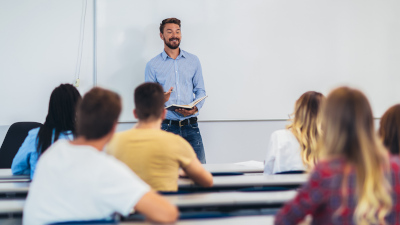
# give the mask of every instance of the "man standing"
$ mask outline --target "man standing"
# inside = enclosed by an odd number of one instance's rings
[[[145,73],[145,82],[155,82],[161,84],[164,89],[165,104],[168,106],[172,104],[183,105],[189,104],[196,99],[206,96],[200,61],[198,57],[179,48],[181,37],[181,23],[179,19],[173,18],[169,18],[162,21],[160,25],[160,37],[164,42],[164,51],[149,61],[146,66]],[[206,163],[203,144],[197,121],[197,117],[204,102],[203,100],[191,110],[179,109],[172,111],[168,111],[166,118],[162,123],[162,129],[179,135],[188,141],[195,151],[197,156],[201,163]]]

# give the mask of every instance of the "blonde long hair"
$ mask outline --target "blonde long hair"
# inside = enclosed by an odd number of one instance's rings
[[[346,168],[354,167],[356,174],[356,194],[357,204],[355,209],[354,218],[356,224],[385,224],[385,217],[392,209],[391,189],[386,173],[390,170],[388,153],[379,140],[375,132],[372,111],[369,102],[363,93],[357,90],[346,87],[342,87],[334,90],[330,93],[323,107],[322,114],[322,125],[324,133],[322,139],[321,137],[323,150],[328,158],[339,157],[343,157],[346,161]],[[349,172],[345,172],[342,183],[343,203],[347,200],[347,181]]]
[[[285,128],[292,130],[291,131],[298,141],[300,145],[303,163],[307,168],[309,170],[313,168],[317,161],[319,157],[317,142],[320,135],[320,118],[319,116],[320,106],[322,102],[325,98],[320,92],[309,91],[300,96],[300,98],[296,101],[293,116],[292,123]]]

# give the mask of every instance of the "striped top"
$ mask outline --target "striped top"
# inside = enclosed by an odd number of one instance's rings
[[[165,51],[164,51],[149,61],[146,66],[145,73],[145,82],[155,82],[161,84],[165,92],[173,86],[173,91],[170,96],[169,101],[165,102],[165,107],[173,104],[182,105],[186,105],[206,95],[201,65],[198,57],[185,51],[180,48],[180,53],[176,59],[173,59],[167,55]],[[166,119],[175,120],[183,120],[192,117],[198,116],[199,113],[185,117],[177,112],[168,111],[167,114]],[[196,105],[199,111],[204,103],[204,100]]]

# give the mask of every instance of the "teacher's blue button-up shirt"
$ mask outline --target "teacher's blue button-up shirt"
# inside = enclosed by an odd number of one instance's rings
[[[169,99],[165,104],[166,106],[174,104],[182,105],[186,105],[206,95],[201,65],[198,57],[181,49],[179,55],[175,60],[168,56],[165,51],[153,58],[147,63],[145,71],[145,82],[156,82],[163,86],[165,93],[173,86],[173,91]],[[182,120],[188,118],[197,116],[199,113],[185,117],[178,113],[170,111],[168,111],[166,118],[172,120]],[[199,112],[204,103],[204,100],[196,105],[199,110]]]

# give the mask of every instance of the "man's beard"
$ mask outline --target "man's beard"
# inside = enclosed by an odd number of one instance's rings
[[[177,49],[178,48],[180,44],[180,40],[179,39],[175,39],[179,41],[178,42],[176,45],[172,45],[169,41],[168,43],[164,38],[164,43],[171,49]]]

